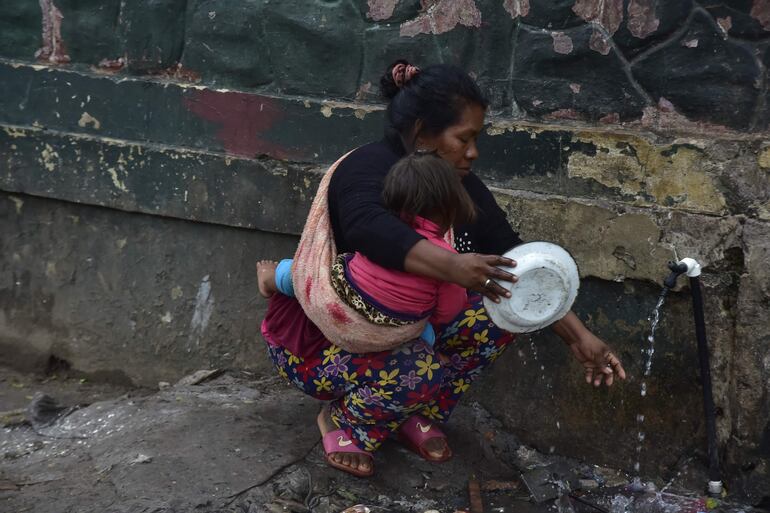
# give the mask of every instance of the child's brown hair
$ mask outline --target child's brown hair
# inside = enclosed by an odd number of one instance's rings
[[[416,215],[435,221],[444,232],[454,225],[473,222],[476,215],[475,205],[462,184],[460,176],[456,169],[448,162],[439,157],[434,153],[413,153],[399,160],[391,169],[385,178],[382,194],[384,205],[408,222],[412,222]]]

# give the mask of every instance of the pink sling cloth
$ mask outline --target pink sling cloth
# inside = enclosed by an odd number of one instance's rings
[[[298,245],[292,269],[292,277],[297,300],[308,317],[330,342],[351,353],[379,352],[392,349],[404,343],[420,337],[428,318],[401,326],[378,325],[371,323],[341,300],[331,284],[330,273],[331,267],[337,255],[336,246],[329,216],[328,203],[328,187],[333,173],[341,161],[347,157],[348,153],[332,165],[321,180]]]

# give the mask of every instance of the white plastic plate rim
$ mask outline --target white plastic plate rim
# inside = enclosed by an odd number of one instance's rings
[[[566,296],[560,307],[541,322],[526,322],[524,317],[513,312],[509,315],[520,318],[518,324],[515,319],[507,319],[504,310],[512,305],[511,300],[502,299],[501,303],[495,303],[485,297],[483,303],[491,319],[498,327],[513,333],[526,333],[539,330],[564,317],[570,310],[577,296],[580,283],[579,275],[576,263],[568,251],[556,244],[543,241],[535,241],[519,245],[506,252],[503,256],[517,261],[517,268],[500,267],[501,269],[518,274],[517,269],[525,274],[537,269],[548,269],[558,274],[562,274],[562,283],[567,282],[569,286],[549,295]],[[515,294],[518,283],[499,282],[501,286]]]

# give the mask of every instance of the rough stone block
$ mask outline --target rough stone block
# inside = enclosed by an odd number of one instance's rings
[[[186,10],[187,0],[151,0],[142,2],[126,2],[121,6],[119,30],[125,46],[126,65],[130,71],[140,73],[161,71],[177,64],[181,55],[184,44]]]
[[[398,25],[380,25],[367,28],[364,33],[364,58],[362,64],[361,82],[357,94],[358,98],[371,101],[382,101],[379,96],[379,88],[380,78],[385,72],[388,65],[398,59],[405,59],[421,67],[441,61],[441,49],[436,46],[431,35],[420,35],[409,38],[400,38]]]
[[[536,127],[502,123],[493,121],[478,141],[480,157],[474,165],[474,171],[487,182],[498,187],[512,189],[523,189],[540,192],[564,193],[563,180],[565,157],[564,148],[572,137],[568,131],[552,130],[541,130]]]
[[[656,204],[702,212],[719,214],[725,211],[726,201],[719,187],[718,177],[707,171],[708,154],[702,149],[690,144],[677,144],[657,146],[642,138],[613,134],[606,137],[596,133],[583,137],[578,132],[572,140],[589,145],[589,150],[583,151],[579,146],[569,155],[567,166],[568,178],[594,180],[607,187],[617,190],[636,204],[645,205]]]
[[[0,3],[0,56],[17,59],[33,60],[35,52],[41,47],[41,12],[39,3],[25,0],[15,1],[8,0]]]
[[[527,14],[522,15],[522,21],[527,24],[550,30],[562,30],[583,24],[584,22],[573,10],[575,0],[553,0],[549,1],[527,0],[513,0],[513,4],[517,2],[528,7]]]
[[[223,0],[201,0],[193,3],[188,14],[188,21],[186,29],[186,40],[182,64],[183,68],[189,72],[201,77],[205,83],[251,88],[268,85],[273,79],[267,41],[265,40],[263,19],[264,15],[264,2],[260,0],[245,0],[238,2]],[[276,58],[281,59],[286,56],[277,53]]]
[[[270,54],[276,89],[290,94],[319,95],[341,98],[351,98],[355,96],[361,67],[363,46],[362,37],[365,24],[356,5],[349,3],[316,1],[311,3],[304,1],[267,2],[264,12],[265,45]]]
[[[610,48],[605,56],[592,49],[593,29],[588,26],[545,32],[521,26],[518,33],[513,71],[513,87],[516,100],[520,107],[532,116],[559,119],[584,119],[597,120],[606,116],[615,116],[622,120],[640,117],[646,102],[644,97],[627,77],[621,60]]]
[[[578,264],[581,277],[593,277],[611,281],[634,279],[660,282],[667,263],[673,256],[672,248],[660,242],[662,230],[654,218],[639,210],[632,212],[617,211],[605,206],[575,201],[562,197],[543,197],[538,195],[516,194],[495,190],[497,200],[512,223],[524,240],[546,240],[560,244],[570,251]]]
[[[702,400],[697,382],[696,350],[691,325],[676,321],[687,315],[689,297],[677,294],[670,295],[664,308],[656,342],[651,376],[643,376],[645,339],[649,332],[648,317],[653,310],[660,287],[633,282],[618,283],[583,279],[574,311],[594,333],[609,343],[624,363],[629,378],[608,389],[597,389],[585,383],[583,370],[560,339],[547,329],[518,339],[496,363],[489,375],[472,389],[471,396],[493,410],[498,418],[523,441],[543,452],[553,452],[633,472],[634,463],[639,460],[642,476],[657,476],[681,456],[705,448],[705,434],[700,416],[692,413],[699,409]],[[640,396],[642,382],[646,383],[647,396]],[[642,445],[643,451],[637,456],[636,445]],[[644,433],[644,441],[640,442],[638,432]],[[644,416],[644,422],[638,422],[639,414]]]
[[[758,94],[757,83],[760,76],[759,66],[749,47],[729,40],[725,40],[718,26],[708,15],[698,12],[693,17],[685,32],[676,40],[648,54],[633,64],[632,71],[639,82],[656,101],[663,97],[679,111],[691,119],[711,122],[738,129],[748,129],[751,125],[753,112],[756,107]]]
[[[724,34],[738,38],[761,41],[770,38],[770,5],[764,2],[748,1],[723,1],[721,2],[710,2],[703,6],[719,24]]]
[[[61,31],[64,45],[68,54],[73,62],[96,65],[103,60],[114,60],[123,56],[125,51],[124,44],[121,40],[118,28],[120,24],[121,0],[58,0],[54,3],[59,9],[63,16]]]
[[[617,31],[613,35],[613,40],[629,59],[654,46],[663,42],[683,26],[693,9],[693,2],[689,0],[666,1],[662,2],[651,0],[632,0],[627,3],[624,19]]]

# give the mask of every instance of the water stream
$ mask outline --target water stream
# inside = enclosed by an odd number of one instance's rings
[[[651,323],[650,333],[647,337],[648,346],[641,351],[645,356],[645,361],[643,377],[640,387],[640,394],[642,398],[647,397],[647,379],[651,374],[653,357],[655,350],[655,335],[660,319],[660,311],[662,307],[669,289],[664,287],[659,297],[655,307],[649,319]],[[637,435],[636,458],[634,465],[634,470],[636,474],[634,482],[637,486],[641,485],[639,476],[641,455],[644,441],[646,436],[644,429],[645,416],[639,412],[636,418],[638,429]]]

